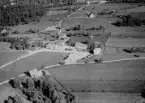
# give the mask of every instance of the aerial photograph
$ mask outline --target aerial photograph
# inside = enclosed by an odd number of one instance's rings
[[[145,0],[0,0],[0,103],[145,103],[145,27]]]

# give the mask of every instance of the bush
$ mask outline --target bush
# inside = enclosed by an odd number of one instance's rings
[[[22,98],[17,95],[14,96],[9,96],[8,99],[5,100],[4,103],[22,103],[24,102],[20,99]]]
[[[13,88],[20,88],[21,84],[20,78],[17,77],[17,78],[10,80],[10,84],[11,84]]]
[[[13,34],[17,34],[21,33],[17,30],[15,30],[14,32],[13,30]]]
[[[102,61],[102,58],[98,58],[100,59],[94,59],[94,62],[98,64],[98,63],[102,63],[103,59]]]

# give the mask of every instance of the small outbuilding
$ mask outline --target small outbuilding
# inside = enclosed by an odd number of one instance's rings
[[[101,48],[95,48],[94,51],[94,55],[102,54],[101,53]]]
[[[87,14],[88,18],[95,18],[96,17],[95,13],[91,12]]]

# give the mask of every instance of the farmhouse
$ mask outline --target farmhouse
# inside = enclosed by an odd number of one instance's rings
[[[86,50],[87,48],[87,46],[85,44],[78,42],[75,44],[75,49],[78,50]]]

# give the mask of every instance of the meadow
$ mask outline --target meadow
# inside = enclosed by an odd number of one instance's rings
[[[4,70],[8,70],[16,72],[20,72],[18,73],[28,71],[32,69],[38,68],[42,65],[47,65],[45,66],[53,65],[58,63],[60,58],[61,58],[64,53],[50,52],[41,52],[37,53],[26,58],[24,58],[9,65],[1,69]]]
[[[0,51],[6,50],[9,49],[10,45],[9,43],[4,42],[0,42]]]
[[[132,60],[128,61],[123,61],[110,63],[94,64],[84,64],[72,65],[57,67],[53,69],[47,70],[54,76],[59,80],[68,88],[74,90],[72,91],[77,91],[84,90],[91,89],[95,91],[103,91],[101,90],[112,92],[135,92],[139,92],[144,86],[144,82],[145,78],[144,73],[145,73],[144,69],[145,63],[144,65],[145,60]]]
[[[21,56],[27,54],[27,52],[25,51],[13,51],[9,52],[0,52],[0,65],[2,65],[8,62],[12,62],[11,61],[16,59]]]
[[[87,102],[92,103],[141,103],[143,102],[143,98],[142,100],[139,93],[121,93],[109,92],[111,93],[105,92],[91,92],[87,93],[81,92],[74,92],[75,95],[78,96],[78,99],[77,99],[79,103],[89,103]]]
[[[144,80],[144,73],[145,73],[144,69],[145,63],[144,65],[145,60],[131,60],[127,61],[123,61],[110,63],[94,64],[86,64],[70,65],[58,67],[54,69],[48,70],[53,73],[56,77],[57,78],[61,80]]]
[[[107,43],[106,41],[106,46],[115,47],[144,47],[145,45],[144,46],[145,42],[145,39],[143,38],[137,39],[139,38],[110,38],[112,37],[108,38]]]

